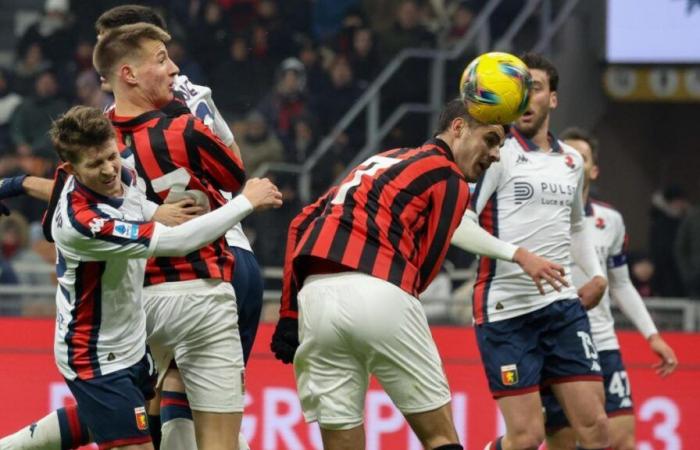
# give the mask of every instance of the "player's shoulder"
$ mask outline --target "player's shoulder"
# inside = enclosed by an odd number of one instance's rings
[[[560,140],[556,140],[562,153],[564,156],[572,158],[577,167],[582,167],[584,162],[582,155],[574,148]]]
[[[624,226],[624,220],[622,215],[616,207],[609,203],[601,201],[597,199],[591,199],[591,204],[593,208],[595,215],[599,217],[603,217],[609,222]]]

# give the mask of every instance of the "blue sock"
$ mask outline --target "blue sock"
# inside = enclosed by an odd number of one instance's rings
[[[89,443],[90,439],[87,427],[80,420],[78,412],[77,405],[71,405],[57,410],[56,412],[58,417],[59,427],[61,438],[61,450],[68,450],[76,448]]]
[[[181,418],[192,420],[192,414],[186,394],[184,393],[169,391],[162,391],[160,403],[160,420],[163,425],[169,421],[174,419]]]

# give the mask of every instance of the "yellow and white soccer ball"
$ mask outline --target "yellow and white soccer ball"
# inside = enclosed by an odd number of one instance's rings
[[[514,121],[526,111],[528,105],[531,80],[528,68],[520,59],[513,55],[501,52],[489,52],[481,55],[474,59],[465,69],[460,80],[460,96],[466,102],[469,113],[472,117],[481,122],[491,124],[508,124]]]

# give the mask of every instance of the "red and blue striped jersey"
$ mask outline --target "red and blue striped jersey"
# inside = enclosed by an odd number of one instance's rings
[[[442,140],[434,139],[417,148],[399,148],[373,156],[354,169],[343,181],[315,219],[311,220],[296,247],[292,263],[296,286],[301,286],[305,277],[318,272],[315,268],[333,266],[333,270],[343,269],[359,271],[390,282],[417,298],[439,272],[452,236],[468,205],[470,188],[455,162],[450,148]]]
[[[154,250],[158,233],[155,222],[147,222],[155,208],[137,187],[135,173],[123,167],[121,176],[125,186],[124,198],[105,197],[88,189],[71,176],[66,179],[54,209],[50,210],[46,220],[51,222],[51,235],[56,244],[58,289],[56,297],[57,315],[55,334],[55,354],[59,371],[68,379],[89,379],[131,366],[144,356],[146,345],[145,314],[142,305],[142,290],[146,260]]]
[[[245,174],[241,160],[205,125],[198,119],[188,114],[172,116],[160,111],[151,111],[134,118],[119,118],[111,111],[109,115],[117,132],[117,142],[123,158],[133,167],[144,182],[147,199],[159,204],[176,201],[188,197],[193,198],[199,204],[214,210],[225,203],[221,190],[234,193],[238,192],[245,180]],[[233,275],[234,259],[223,237],[199,250],[182,257],[160,257],[149,260],[146,270],[145,285],[210,278],[231,281]]]

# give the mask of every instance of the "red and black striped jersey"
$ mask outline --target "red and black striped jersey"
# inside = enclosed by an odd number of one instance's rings
[[[469,199],[468,184],[459,169],[447,144],[439,139],[432,139],[420,147],[395,149],[373,156],[358,166],[344,179],[318,216],[310,223],[296,247],[292,267],[297,286],[302,286],[305,276],[318,272],[318,262],[334,267],[360,271],[392,283],[416,297],[426,288],[440,270],[452,236],[467,207]]]
[[[333,187],[328,191],[315,202],[303,208],[301,212],[291,221],[288,230],[283,271],[283,280],[280,313],[280,318],[298,318],[298,310],[297,297],[298,289],[293,277],[292,263],[295,253],[296,247],[309,225],[323,212],[328,202],[335,195],[337,188]]]
[[[224,204],[225,200],[219,191],[238,192],[246,179],[242,161],[198,119],[188,114],[173,116],[160,111],[151,111],[133,118],[120,118],[111,111],[109,116],[117,132],[117,142],[123,158],[135,168],[140,178],[145,181],[145,190],[148,199],[159,204],[176,201],[186,197],[193,198],[201,205],[214,209]],[[176,281],[211,278],[232,281],[234,259],[223,237],[184,257],[160,257],[150,259],[147,263],[145,285]]]

